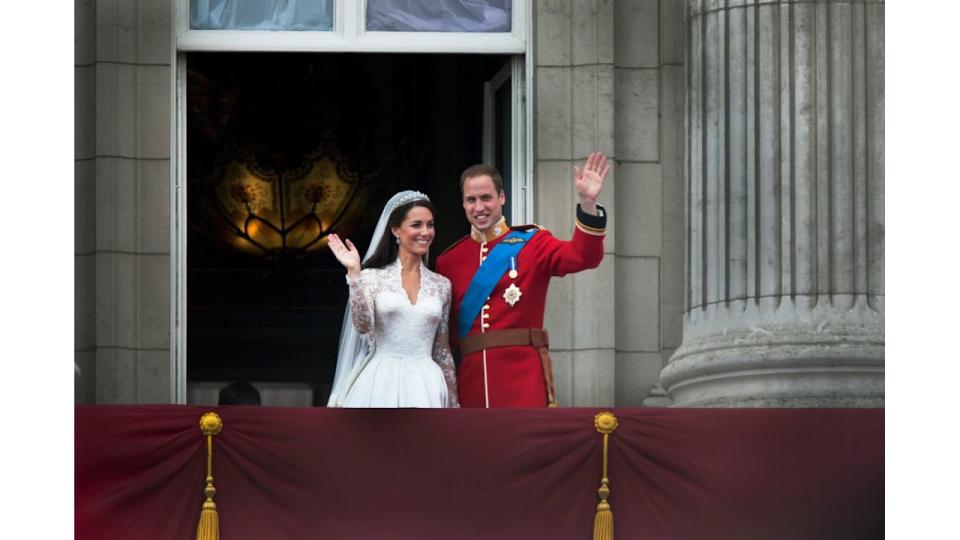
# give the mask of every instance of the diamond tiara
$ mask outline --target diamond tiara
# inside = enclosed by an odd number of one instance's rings
[[[415,200],[425,200],[430,201],[429,197],[425,194],[421,192],[417,191],[411,191],[398,199],[395,203],[394,208],[396,208]]]

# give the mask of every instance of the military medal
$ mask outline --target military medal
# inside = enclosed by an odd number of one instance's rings
[[[505,291],[503,295],[504,299],[512,308],[520,298],[522,294],[521,290],[514,284],[512,283]]]
[[[505,291],[503,295],[504,300],[512,307],[514,306],[522,294],[521,290],[517,287],[515,283],[512,283]],[[508,275],[510,279],[516,279],[518,276],[516,258],[515,256],[510,256],[510,268]]]

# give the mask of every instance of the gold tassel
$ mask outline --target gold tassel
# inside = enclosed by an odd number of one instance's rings
[[[615,416],[609,412],[600,412],[595,417],[595,426],[598,432],[603,434],[602,476],[601,483],[598,493],[600,500],[597,506],[594,524],[593,540],[614,540],[614,526],[612,509],[607,500],[610,494],[608,472],[608,443],[609,435],[618,427],[618,422]]]
[[[197,540],[219,540],[219,523],[217,507],[213,499],[217,493],[213,483],[212,467],[213,445],[213,436],[219,434],[223,425],[222,420],[216,413],[208,412],[200,418],[200,428],[207,440],[207,469],[205,493],[206,499],[202,506],[200,518],[197,530]]]
[[[613,529],[613,514],[609,504],[604,500],[598,504],[597,512],[595,516],[594,527],[594,534],[593,538],[596,540],[613,540],[614,536]]]
[[[197,531],[197,540],[219,540],[219,529],[218,516],[215,504],[209,498],[203,506]]]

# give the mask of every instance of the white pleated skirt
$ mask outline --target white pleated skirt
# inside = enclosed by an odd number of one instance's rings
[[[429,357],[399,357],[392,355],[375,354],[358,375],[343,400],[342,406],[350,408],[445,408],[449,406],[448,390],[441,368]]]

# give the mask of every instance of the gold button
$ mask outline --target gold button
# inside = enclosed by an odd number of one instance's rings
[[[491,309],[489,304],[485,304],[482,309],[485,310]],[[489,300],[489,297],[488,298]]]
[[[482,317],[484,318],[482,319],[486,319],[490,317],[490,314],[488,313],[483,313]]]
[[[486,329],[490,327],[491,326],[487,323],[483,323],[483,329]]]
[[[481,247],[483,248],[481,249],[482,253],[486,253],[490,250],[489,249],[485,247]]]

